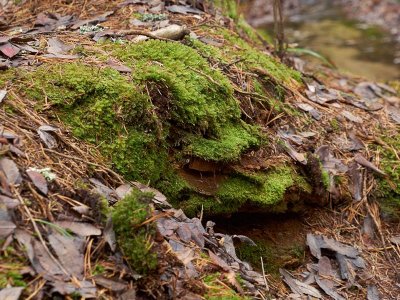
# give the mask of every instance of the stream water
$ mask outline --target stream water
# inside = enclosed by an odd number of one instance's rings
[[[309,49],[320,54],[333,63],[336,67],[342,71],[361,76],[371,80],[383,81],[400,79],[400,45],[394,41],[390,34],[377,27],[367,25],[347,18],[341,8],[332,4],[332,1],[314,1],[304,0],[304,4],[301,13],[294,15],[288,17],[289,21],[285,23],[285,29],[286,39],[289,44],[298,44],[295,47]],[[316,59],[308,55],[302,55],[303,58],[310,62],[315,62]],[[263,28],[271,35],[273,25]]]

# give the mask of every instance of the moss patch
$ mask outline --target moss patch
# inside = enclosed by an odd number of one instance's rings
[[[397,157],[395,151],[399,154],[398,149],[400,149],[400,134],[395,135],[385,134],[382,138],[383,140],[390,148],[379,146],[378,149],[381,154],[380,165],[384,172],[389,176],[389,180],[382,178],[378,178],[378,188],[377,195],[381,200],[381,208],[383,214],[391,219],[396,220],[400,220],[400,162]]]
[[[250,298],[242,296],[229,287],[229,282],[225,282],[224,277],[219,273],[215,273],[207,275],[203,278],[203,282],[208,290],[206,294],[204,295],[205,299],[210,300],[241,300],[248,299]]]
[[[300,175],[296,174],[294,170],[289,167],[281,167],[269,172],[245,173],[238,173],[230,175],[226,180],[222,182],[214,196],[191,195],[188,200],[181,202],[182,207],[188,215],[194,216],[202,210],[207,214],[229,214],[238,211],[240,207],[246,204],[271,212],[281,212],[287,210],[287,204],[284,200],[287,192],[290,188],[298,192],[310,193],[312,189],[310,185]],[[295,201],[294,196],[291,200]]]
[[[25,92],[31,98],[37,100],[37,110],[50,106],[57,117],[68,125],[75,136],[95,144],[110,161],[116,170],[130,180],[136,180],[156,187],[172,201],[181,205],[192,215],[203,206],[206,212],[223,213],[235,211],[248,202],[265,207],[271,207],[281,203],[287,189],[297,184],[293,170],[278,169],[270,173],[238,174],[230,175],[213,197],[205,197],[195,191],[175,170],[183,167],[188,158],[195,157],[208,161],[223,163],[240,161],[242,154],[262,146],[266,139],[257,126],[242,121],[240,104],[230,79],[201,55],[201,51],[208,51],[210,55],[218,53],[230,60],[235,58],[238,53],[244,55],[246,69],[251,69],[260,66],[280,80],[290,82],[297,78],[298,74],[272,58],[251,47],[249,43],[237,36],[233,38],[227,31],[221,31],[229,45],[224,51],[208,45],[201,46],[197,40],[188,45],[155,40],[134,44],[104,44],[100,47],[133,69],[132,75],[123,75],[112,69],[85,65],[81,63],[65,63],[57,65],[43,65],[33,72],[24,74],[19,82],[29,87]],[[283,211],[285,205],[276,208]],[[241,50],[235,49],[236,42]],[[263,83],[257,81],[260,89]]]
[[[118,202],[112,214],[112,218],[115,232],[117,237],[117,241],[126,258],[133,269],[140,274],[145,274],[157,267],[157,254],[152,251],[152,241],[155,230],[152,225],[146,226],[140,226],[150,215],[148,202],[153,195],[135,190],[123,199]]]
[[[261,261],[261,257],[263,258],[264,268],[265,272],[274,276],[279,277],[279,268],[291,267],[295,267],[303,263],[305,250],[304,245],[294,243],[286,248],[279,245],[275,245],[274,243],[263,240],[256,240],[256,247],[248,244],[243,244],[237,247],[237,254],[239,258],[250,263],[254,267],[259,270],[262,270]]]

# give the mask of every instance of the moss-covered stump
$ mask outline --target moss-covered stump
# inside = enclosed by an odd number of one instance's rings
[[[203,44],[196,40],[188,39],[182,43],[152,40],[136,44],[102,44],[94,54],[101,60],[109,59],[103,55],[105,51],[132,69],[132,74],[126,75],[108,67],[94,65],[84,61],[70,63],[44,64],[34,70],[11,72],[6,75],[19,85],[21,94],[35,101],[36,110],[42,111],[51,110],[51,115],[69,126],[75,136],[97,145],[104,155],[108,157],[116,170],[129,179],[152,185],[167,195],[172,202],[184,208],[189,215],[194,215],[202,210],[206,213],[232,213],[245,206],[272,211],[284,211],[290,201],[298,202],[299,198],[292,195],[310,191],[310,186],[299,174],[295,166],[282,162],[261,170],[243,170],[231,167],[239,164],[243,156],[268,146],[269,137],[261,129],[256,121],[247,117],[240,90],[228,75],[213,66],[216,60],[222,65],[241,54],[246,57],[246,69],[251,70],[257,67],[265,69],[275,81],[290,85],[299,85],[299,74],[253,47],[239,36],[231,37],[228,31],[221,32],[227,39],[227,45],[222,49]],[[253,79],[254,93],[265,105],[283,113],[287,108],[279,99],[279,91],[273,91],[271,95],[265,92],[266,83],[259,79]],[[218,170],[201,170],[189,168],[193,160],[205,164],[218,165]],[[203,178],[209,178],[215,187],[212,192],[206,192],[195,183]],[[189,172],[195,181],[181,175]],[[239,54],[234,49],[238,44],[242,48]]]

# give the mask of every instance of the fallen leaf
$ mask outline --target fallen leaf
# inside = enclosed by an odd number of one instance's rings
[[[340,96],[340,92],[334,89],[329,89],[322,85],[316,84],[317,83],[313,84],[308,84],[308,90],[306,90],[306,94],[308,98],[312,101],[323,105],[329,102],[336,100],[338,100]]]
[[[110,203],[114,203],[118,200],[116,192],[112,189],[108,187],[102,183],[98,180],[94,178],[90,178],[89,181],[95,185],[94,192],[95,192],[107,199],[108,202]]]
[[[367,300],[380,300],[380,294],[376,286],[374,285],[369,285],[367,288]]]
[[[394,236],[396,237],[391,237],[390,239],[391,243],[395,245],[400,246],[400,236]]]
[[[101,234],[101,230],[93,225],[89,223],[80,222],[66,221],[57,221],[54,223],[66,229],[68,229],[77,235],[82,236],[102,235]]]
[[[74,280],[74,282],[68,283],[70,282],[58,281],[50,282],[53,287],[52,292],[57,292],[63,295],[79,294],[79,296],[85,299],[90,298],[97,298],[97,290],[96,286],[91,283],[90,281],[84,280],[82,281]]]
[[[80,280],[83,278],[84,264],[84,254],[83,254],[85,242],[83,238],[77,237],[68,237],[56,232],[52,232],[48,237],[49,242],[52,248],[56,254],[59,260],[65,269],[69,274],[75,276]]]
[[[7,91],[5,90],[0,90],[0,104],[2,102],[7,94]]]
[[[54,54],[65,53],[72,49],[73,47],[67,45],[57,38],[51,38],[46,42],[48,43],[48,47],[47,49],[48,53]]]
[[[132,71],[132,69],[124,65],[122,65],[117,63],[112,60],[108,60],[107,63],[107,65],[111,68],[116,70],[122,73],[131,73]]]
[[[359,164],[381,175],[385,176],[387,175],[372,163],[370,162],[360,154],[359,153],[355,155],[354,160]]]
[[[13,221],[12,223],[11,217],[7,208],[5,204],[0,204],[0,239],[4,239],[8,237],[9,235],[13,233],[16,228],[16,226]]]
[[[314,235],[310,233],[307,233],[306,242],[307,245],[309,246],[311,254],[315,257],[319,259],[321,258],[321,247],[320,245],[322,241],[320,236]]]
[[[35,186],[42,194],[47,195],[48,191],[48,187],[47,182],[45,178],[41,173],[31,170],[27,170],[26,172],[32,182]]]
[[[167,6],[166,9],[171,12],[175,13],[186,14],[190,13],[193,14],[203,14],[203,12],[201,10],[191,7],[180,5],[170,5],[172,6]]]
[[[230,266],[221,258],[210,250],[208,249],[207,249],[209,256],[213,262],[215,264],[220,267],[221,267],[222,270],[227,271],[231,270]]]
[[[283,140],[285,148],[284,146],[284,148],[289,155],[291,157],[295,160],[303,164],[307,164],[307,160],[304,154],[302,153],[297,152],[293,147],[287,140]]]
[[[106,11],[105,13],[101,14],[89,19],[83,20],[79,20],[71,27],[74,31],[75,30],[84,25],[93,24],[97,24],[106,21],[108,16],[114,14],[114,11]]]
[[[37,18],[34,25],[34,29],[30,31],[30,33],[45,32],[50,32],[61,28],[64,27],[64,28],[70,25],[74,22],[75,18],[73,16],[69,15],[62,16],[56,13],[46,12],[45,13],[41,13],[37,15]]]
[[[322,235],[322,239],[321,248],[330,250],[346,256],[350,258],[357,258],[359,255],[359,251],[355,248],[351,246],[347,245],[333,239],[328,238]]]
[[[316,109],[310,105],[305,103],[300,103],[296,105],[302,110],[309,113],[315,120],[320,120],[322,118],[322,114]]]
[[[0,36],[0,44],[2,44],[6,43],[12,39],[12,36]]]
[[[346,280],[347,280],[351,283],[353,283],[355,279],[355,271],[353,267],[349,261],[344,255],[336,253],[336,255],[335,256],[339,266],[339,268],[341,279]]]
[[[119,199],[121,199],[125,197],[126,195],[130,194],[132,190],[132,186],[129,184],[124,184],[120,186],[115,190],[115,191]]]
[[[361,123],[363,122],[362,118],[358,117],[359,116],[355,116],[350,112],[345,110],[341,112],[341,115],[345,117],[347,119],[355,123]]]
[[[95,276],[91,278],[96,284],[101,286],[105,288],[114,292],[120,293],[121,292],[128,288],[128,284],[127,283],[115,280],[112,280],[108,278],[101,276]]]
[[[350,186],[353,197],[355,201],[359,201],[362,199],[363,193],[363,177],[362,170],[361,170],[356,162],[352,162],[349,167],[348,174],[349,174],[351,183]]]
[[[180,222],[177,221],[173,219],[167,218],[159,218],[157,221],[157,228],[160,234],[163,236],[168,238],[169,236],[173,235],[178,228]]]
[[[255,242],[253,240],[246,236],[242,235],[233,235],[232,238],[236,238],[238,239],[243,243],[245,243],[252,246],[257,246]]]
[[[300,295],[306,294],[320,299],[322,296],[319,291],[310,285],[301,282],[297,280],[287,271],[283,269],[279,269],[280,274],[284,277],[283,278],[284,282],[288,285],[293,292]]]
[[[13,209],[19,205],[21,203],[16,199],[15,199],[2,195],[0,195],[0,208],[2,204],[8,209]]]
[[[222,47],[223,45],[223,43],[211,38],[207,37],[200,37],[199,40],[204,43],[208,45],[210,45],[216,47]]]
[[[337,293],[336,289],[330,286],[324,281],[319,278],[319,276],[315,276],[315,278],[316,282],[321,289],[328,295],[331,297],[336,300],[346,300],[346,299]]]
[[[394,106],[388,106],[387,109],[389,115],[394,122],[396,124],[400,124],[400,109]]]
[[[33,238],[32,243],[34,254],[34,258],[32,264],[38,274],[42,274],[45,279],[55,279],[66,280],[69,276],[63,272],[59,265],[55,262],[53,258],[51,258],[44,246],[40,242]]]
[[[109,245],[112,252],[115,252],[117,244],[116,239],[115,231],[113,229],[112,219],[110,216],[107,220],[105,227],[103,231],[103,237],[104,239],[108,244]]]
[[[18,300],[21,294],[24,289],[24,287],[7,287],[0,290],[0,300]]]
[[[80,57],[77,55],[72,55],[64,54],[73,48],[72,47],[67,45],[57,38],[50,38],[48,41],[48,45],[47,52],[49,53],[42,56],[50,58],[71,59],[75,59]]]
[[[118,4],[118,7],[123,7],[133,4],[148,4],[148,0],[126,0]]]
[[[12,58],[17,55],[20,51],[20,49],[12,44],[10,43],[5,43],[7,44],[0,45],[0,52],[1,52],[6,56],[9,58]]]
[[[368,243],[369,242],[371,244],[375,237],[375,225],[373,220],[370,214],[368,212],[364,219],[363,223],[362,232],[362,236],[364,240],[364,243]]]
[[[40,138],[46,146],[50,149],[56,148],[57,146],[57,142],[53,135],[49,132],[55,132],[59,129],[58,128],[48,125],[43,125],[39,127],[37,131],[38,133]]]
[[[38,50],[34,48],[29,45],[26,44],[24,45],[19,44],[18,46],[20,49],[30,53],[39,53],[39,50]]]
[[[0,170],[3,171],[4,175],[6,176],[7,182],[10,185],[14,185],[19,184],[23,181],[18,168],[14,161],[6,157],[4,157],[0,159]]]

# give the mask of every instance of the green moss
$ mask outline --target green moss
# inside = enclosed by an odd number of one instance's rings
[[[301,74],[294,70],[279,62],[273,57],[265,53],[236,34],[236,33],[224,28],[219,28],[216,33],[223,36],[227,43],[225,50],[225,55],[232,58],[236,57],[240,57],[243,61],[244,68],[247,70],[262,69],[268,73],[273,78],[279,82],[290,84],[299,84],[301,81]]]
[[[213,3],[216,8],[220,9],[220,10],[222,13],[224,15],[233,19],[233,20],[237,20],[238,18],[238,10],[237,3],[236,1],[226,0],[214,0]]]
[[[172,93],[173,99],[170,104],[171,118],[182,127],[187,128],[213,131],[224,123],[231,120],[240,120],[240,108],[233,95],[233,89],[229,80],[219,71],[211,68],[207,61],[191,48],[181,44],[153,40],[147,42],[114,49],[114,53],[117,57],[136,70],[134,74],[135,79],[141,82],[155,82],[163,85]]]
[[[23,275],[16,271],[11,270],[4,273],[0,273],[0,288],[5,288],[9,285],[15,287],[23,287],[27,286],[27,284],[23,279]]]
[[[143,193],[135,189],[134,191],[116,204],[115,208],[112,213],[113,227],[116,234],[117,241],[131,267],[140,274],[145,274],[153,270],[157,267],[157,255],[152,248],[152,241],[155,230],[151,224],[147,226],[140,225],[151,215],[148,203],[153,194]]]
[[[102,46],[111,50],[114,55],[134,70],[132,77],[123,76],[118,72],[109,68],[102,69],[77,63],[72,63],[40,67],[34,72],[25,74],[20,81],[31,83],[25,93],[31,98],[37,100],[37,110],[41,108],[45,103],[53,105],[53,110],[62,121],[69,125],[74,135],[97,145],[103,154],[110,159],[116,170],[129,179],[145,182],[159,188],[170,197],[176,197],[187,189],[187,184],[175,174],[176,157],[195,156],[208,160],[223,161],[238,160],[242,153],[259,146],[262,141],[258,127],[241,122],[241,112],[229,78],[209,65],[208,61],[201,56],[192,48],[181,44],[152,40],[140,44],[124,45],[107,44]]]
[[[236,248],[238,257],[242,260],[249,262],[252,266],[258,270],[262,271],[261,256],[263,259],[264,269],[266,273],[274,276],[279,277],[279,268],[288,267],[286,263],[297,261],[297,265],[301,264],[304,260],[305,247],[295,242],[292,245],[284,246],[277,245],[272,242],[264,240],[255,240],[256,246],[253,246],[245,243],[240,245]]]
[[[400,134],[390,134],[386,132],[381,138],[390,148],[379,146],[377,148],[380,152],[380,166],[384,172],[388,175],[388,178],[378,177],[378,185],[377,196],[380,200],[383,214],[394,220],[400,220],[400,161],[397,157],[398,153],[398,149],[400,149]],[[395,152],[395,151],[397,151],[397,156]]]
[[[339,132],[340,131],[340,127],[339,123],[336,118],[332,119],[331,118],[330,124],[332,128],[335,132]]]
[[[322,183],[325,189],[328,189],[330,185],[330,177],[329,172],[322,168],[322,165],[321,167],[321,175],[322,175],[321,177]]]
[[[207,275],[203,278],[203,282],[208,290],[206,294],[204,295],[205,299],[212,300],[237,300],[248,299],[250,298],[239,295],[234,289],[229,287],[229,282],[225,282],[224,277],[219,273],[215,273]]]
[[[284,200],[287,191],[290,187],[299,192],[310,193],[312,189],[305,179],[295,173],[294,170],[288,167],[282,167],[270,172],[244,173],[238,173],[230,175],[226,180],[222,182],[214,196],[192,195],[186,200],[181,202],[180,204],[188,215],[195,216],[202,210],[206,214],[228,214],[236,212],[246,203],[256,206],[271,212],[281,212],[287,210],[287,204]],[[290,199],[295,202],[296,199]]]
[[[225,201],[223,201],[214,196],[207,196],[196,194],[191,194],[187,200],[177,203],[178,206],[179,204],[188,216],[193,217],[197,216],[203,210],[204,214],[209,215],[227,214],[232,213],[238,211],[242,204],[245,204],[239,199],[228,199]]]
[[[248,201],[254,204],[258,204],[261,206],[271,206],[283,200],[286,190],[290,187],[294,185],[293,172],[290,168],[281,168],[265,174],[262,173],[258,174],[242,174],[236,177],[232,177],[222,183],[216,195],[220,199],[224,202],[232,200],[242,203]]]
[[[15,77],[15,72],[17,72],[13,69],[10,69],[6,70],[0,71],[0,89],[2,89],[6,87],[7,83],[11,82]]]
[[[230,124],[225,127],[219,129],[217,138],[207,139],[201,136],[189,135],[190,145],[184,149],[187,153],[206,160],[219,161],[231,161],[239,159],[242,153],[248,149],[256,147],[260,145],[261,137],[255,128],[245,124],[234,125]]]

